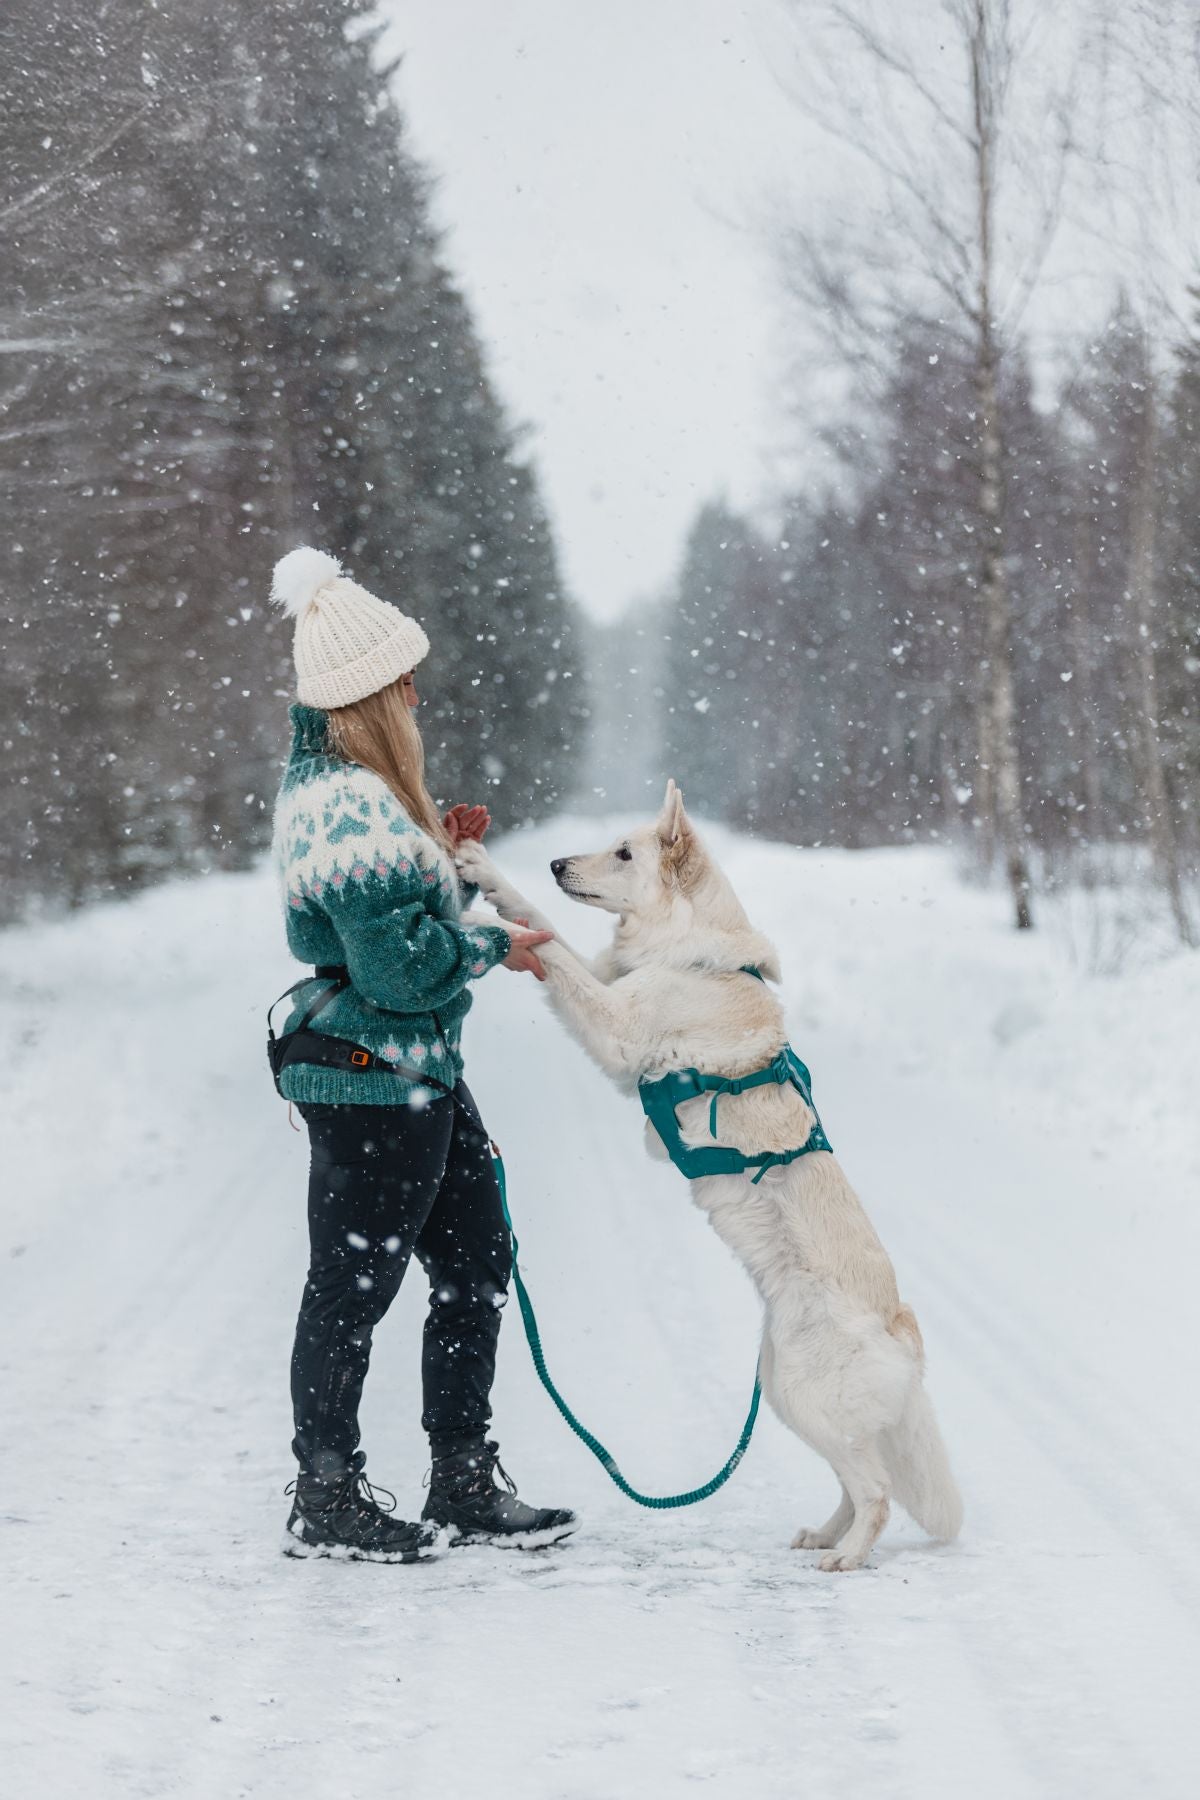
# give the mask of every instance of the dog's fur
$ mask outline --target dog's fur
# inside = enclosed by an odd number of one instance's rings
[[[935,1538],[952,1539],[961,1527],[962,1505],[922,1380],[923,1348],[916,1318],[899,1298],[892,1264],[833,1155],[817,1151],[769,1171],[756,1186],[746,1174],[704,1177],[689,1183],[694,1199],[747,1268],[762,1295],[765,1311],[761,1369],[765,1397],[784,1422],[830,1462],[842,1485],[842,1499],[825,1525],[799,1530],[792,1547],[821,1549],[826,1571],[860,1568],[886,1523],[892,1494]],[[620,915],[612,944],[589,964],[558,938],[540,948],[555,1011],[603,1070],[632,1092],[639,1080],[687,1067],[733,1077],[770,1063],[787,1039],[780,1002],[767,985],[738,971],[751,964],[778,982],[777,952],[750,924],[732,888],[697,836],[672,781],[657,823],[631,833],[605,851],[556,861],[551,867],[565,895]],[[717,1142],[749,1153],[794,1148],[808,1138],[814,1116],[796,1089],[770,1084],[719,1099]],[[553,929],[496,869],[482,845],[465,842],[458,849],[459,868],[505,918]],[[684,1142],[709,1144],[709,1099],[703,1096],[679,1106]],[[661,1158],[666,1150],[647,1120],[647,1146]]]

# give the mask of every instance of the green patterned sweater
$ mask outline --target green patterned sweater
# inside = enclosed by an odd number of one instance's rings
[[[351,983],[314,1019],[313,1028],[359,1043],[381,1058],[423,1071],[452,1087],[462,1076],[461,1025],[471,1003],[468,985],[506,957],[512,940],[500,925],[463,921],[462,908],[475,890],[464,893],[451,859],[435,840],[412,821],[384,781],[371,771],[330,754],[324,712],[301,705],[292,706],[293,743],[275,808],[274,855],[284,897],[289,948],[302,963],[347,966]],[[292,1064],[284,1072],[281,1089],[288,1099],[320,1103],[403,1104],[412,1101],[416,1084],[382,1072],[354,1073],[317,1065]],[[319,990],[315,983],[300,990],[285,1028],[295,1025]]]

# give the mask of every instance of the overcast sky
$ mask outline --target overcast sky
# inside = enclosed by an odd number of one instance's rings
[[[768,350],[779,329],[769,266],[749,214],[763,202],[796,142],[796,123],[770,72],[767,45],[774,0],[388,0],[405,60],[398,87],[418,148],[438,176],[437,217],[447,233],[448,257],[473,303],[499,385],[516,416],[528,423],[572,590],[592,613],[606,618],[669,579],[696,504],[716,491],[746,502],[770,486],[769,456],[781,441]]]
[[[783,86],[816,92],[818,10],[789,9],[784,0],[380,0],[395,22],[388,49],[405,53],[397,84],[417,148],[439,180],[436,207],[450,262],[472,301],[497,381],[515,417],[527,423],[573,592],[596,617],[609,618],[670,580],[697,504],[716,493],[750,506],[782,491],[785,457],[811,481],[823,475],[814,458],[797,463],[800,424],[782,403],[790,343],[767,242],[785,201],[811,224],[871,215],[871,169],[806,122]],[[1200,194],[1194,170],[1193,109],[1163,106],[1164,85],[1193,81],[1192,5],[1174,0],[1150,14],[1134,13],[1125,33],[1127,58],[1097,86],[1096,20],[1110,33],[1125,9],[1093,0],[1020,0],[1027,42],[1015,106],[1028,143],[1045,149],[1037,168],[1014,162],[997,239],[1013,270],[1026,267],[1024,236],[1040,234],[1039,184],[1053,164],[1054,101],[1067,101],[1077,142],[1096,144],[1103,117],[1106,159],[1077,157],[1061,202],[1061,222],[1021,329],[1030,335],[1045,394],[1106,320],[1118,276],[1146,308],[1177,305],[1200,255]],[[908,32],[916,66],[956,113],[962,99],[963,63],[939,0],[914,0],[906,12],[877,0],[878,16]],[[868,69],[841,45],[829,67],[833,104],[864,107],[863,124],[893,153],[888,122],[874,111]],[[922,179],[936,178],[941,201],[954,174],[934,149]],[[821,406],[819,360],[807,368],[809,410]],[[880,254],[904,257],[904,232]],[[1138,171],[1156,168],[1153,200]]]

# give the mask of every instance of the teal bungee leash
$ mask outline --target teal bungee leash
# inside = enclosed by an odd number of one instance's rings
[[[761,1382],[757,1371],[749,1410],[735,1449],[721,1469],[709,1481],[694,1489],[670,1496],[650,1496],[637,1491],[624,1476],[612,1455],[574,1414],[556,1387],[548,1371],[534,1308],[518,1265],[518,1244],[509,1210],[505,1169],[500,1152],[493,1141],[491,1147],[505,1221],[512,1239],[512,1271],[524,1328],[539,1379],[566,1423],[597,1459],[616,1486],[632,1501],[646,1508],[660,1510],[681,1508],[707,1499],[726,1483],[744,1456],[754,1429],[761,1398]]]

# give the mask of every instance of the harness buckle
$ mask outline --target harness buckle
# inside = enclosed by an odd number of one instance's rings
[[[351,1065],[357,1068],[364,1068],[368,1066],[371,1059],[370,1055],[367,1051],[360,1049],[356,1049],[351,1052],[350,1058]]]

